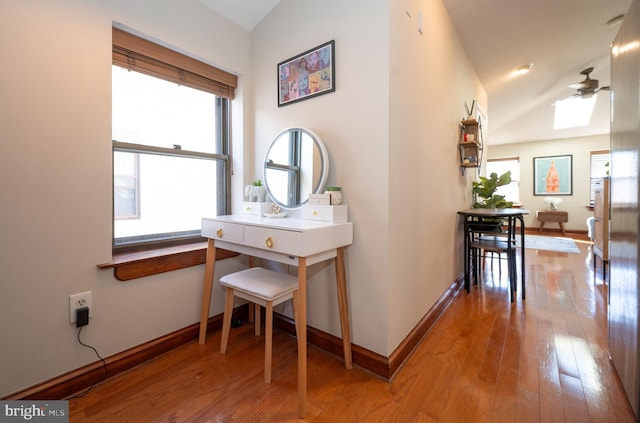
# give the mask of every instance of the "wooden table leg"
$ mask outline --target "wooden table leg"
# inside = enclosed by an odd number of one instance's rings
[[[211,298],[215,263],[216,250],[214,242],[214,239],[209,238],[208,241],[206,257],[205,273],[203,287],[200,322],[199,341],[200,345],[205,343]]]
[[[298,344],[298,402],[299,418],[305,418],[306,414],[307,380],[307,305],[306,300],[307,296],[306,289],[306,284],[307,280],[306,275],[306,257],[299,257],[298,268],[298,311],[296,314],[296,321]]]
[[[346,282],[344,255],[344,247],[337,248],[337,254],[335,260],[335,266],[337,289],[339,305],[340,318],[344,357],[346,369],[352,369],[352,354],[350,336],[350,328],[348,310],[348,302]]]
[[[542,231],[544,227],[545,223],[544,221],[541,221],[539,227],[539,232],[543,232]]]

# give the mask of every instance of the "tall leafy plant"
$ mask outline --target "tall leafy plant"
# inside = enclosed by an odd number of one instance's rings
[[[507,171],[502,175],[498,176],[495,172],[488,177],[479,176],[479,181],[474,181],[472,191],[475,196],[476,201],[473,205],[474,208],[508,208],[512,206],[514,202],[506,201],[505,196],[495,194],[496,190],[501,186],[508,185],[511,181],[511,171]],[[482,199],[482,201],[478,201],[478,197]]]

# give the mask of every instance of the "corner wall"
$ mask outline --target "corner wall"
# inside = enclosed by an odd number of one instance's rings
[[[273,136],[287,126],[304,126],[319,134],[327,145],[332,160],[329,184],[342,186],[355,232],[353,245],[347,249],[347,271],[352,337],[353,343],[388,357],[462,271],[462,239],[456,211],[470,206],[470,189],[475,172],[468,170],[465,176],[461,176],[457,148],[458,130],[464,103],[475,99],[486,109],[486,95],[440,1],[408,1],[415,14],[407,20],[404,1],[398,0],[305,2],[285,0],[252,32],[252,63],[255,91],[256,176],[260,174],[264,155]],[[331,39],[336,41],[336,92],[278,108],[276,104],[276,64]],[[332,269],[317,269],[309,288],[309,325],[336,335],[340,334]],[[423,36],[417,34],[417,12],[420,8],[425,16]]]
[[[388,259],[387,255],[388,189],[389,39],[388,0],[326,0],[321,2],[292,0],[283,0],[252,33],[252,71],[255,90],[255,178],[261,175],[264,156],[274,136],[284,128],[296,126],[305,127],[316,133],[325,142],[330,158],[328,185],[342,186],[344,201],[349,207],[349,218],[354,224],[354,243],[346,251],[346,267],[352,339],[353,343],[386,356],[388,351],[386,343],[387,319]],[[283,106],[277,108],[277,64],[330,40],[335,40],[335,92]],[[308,325],[338,336],[340,332],[334,265],[320,264],[311,267],[309,272],[308,303]]]

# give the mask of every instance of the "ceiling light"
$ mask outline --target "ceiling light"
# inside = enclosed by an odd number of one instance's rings
[[[533,66],[533,64],[527,64],[519,67],[514,71],[512,72],[512,76],[516,76],[525,74],[529,72]]]
[[[623,21],[625,14],[621,14],[609,20],[606,24],[609,27],[613,27],[619,24]]]

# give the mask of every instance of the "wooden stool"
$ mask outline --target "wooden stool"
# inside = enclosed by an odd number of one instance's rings
[[[273,312],[273,306],[293,298],[294,320],[299,321],[296,317],[298,306],[298,282],[297,277],[290,275],[273,271],[258,267],[255,267],[223,276],[220,280],[220,284],[226,287],[225,306],[223,318],[223,324],[220,353],[226,353],[235,296],[239,297],[256,304],[256,335],[259,335],[259,306],[264,306],[266,310],[265,316],[265,383],[271,383]]]

